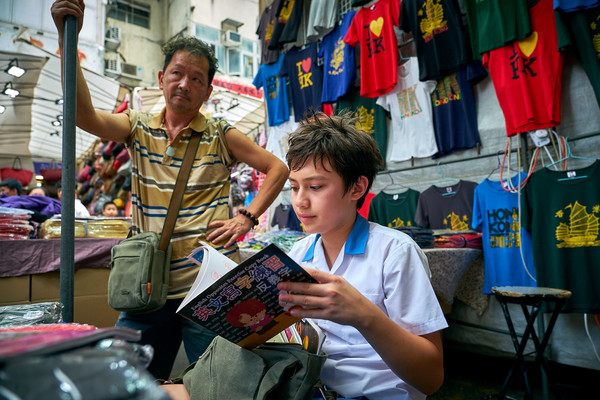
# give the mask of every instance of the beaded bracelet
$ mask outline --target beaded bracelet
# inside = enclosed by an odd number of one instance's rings
[[[239,214],[243,215],[252,221],[254,227],[255,226],[259,224],[259,221],[257,217],[245,209],[241,208],[237,210]]]

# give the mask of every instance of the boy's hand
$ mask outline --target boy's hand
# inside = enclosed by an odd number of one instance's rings
[[[295,282],[281,282],[277,285],[279,290],[287,292],[279,294],[279,302],[283,305],[297,305],[303,308],[293,308],[289,311],[293,316],[304,318],[326,319],[340,324],[353,326],[357,328],[368,325],[371,317],[377,313],[372,309],[377,307],[343,278],[329,273],[309,268],[305,268],[320,284],[315,284]]]

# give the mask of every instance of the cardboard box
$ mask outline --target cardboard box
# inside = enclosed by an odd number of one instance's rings
[[[74,287],[73,322],[89,324],[99,327],[110,327],[114,326],[120,313],[114,310],[109,306],[107,298],[108,278],[110,271],[108,268],[82,268],[75,270],[74,277]],[[59,270],[47,273],[31,275],[31,302],[35,303],[60,300],[60,277]]]
[[[7,305],[26,304],[30,302],[30,288],[31,280],[30,275],[22,275],[24,276],[10,277],[6,277],[0,278],[0,305]]]

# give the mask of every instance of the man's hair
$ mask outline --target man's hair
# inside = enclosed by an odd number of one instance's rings
[[[211,84],[216,71],[218,68],[218,61],[214,54],[214,52],[209,45],[196,37],[184,35],[178,35],[171,39],[162,47],[162,51],[165,56],[163,71],[165,71],[175,53],[181,50],[187,51],[191,56],[198,58],[204,58],[208,61],[209,67],[208,76],[209,80],[207,84]]]
[[[384,168],[384,162],[376,143],[372,136],[356,127],[356,121],[348,111],[330,117],[322,113],[317,113],[313,111],[312,116],[300,122],[300,127],[289,136],[289,149],[286,157],[290,170],[299,170],[311,159],[315,166],[319,165],[324,168],[326,161],[341,177],[345,185],[344,195],[348,192],[363,174],[368,180],[368,187],[364,194],[358,202],[357,207],[361,207],[374,180],[378,170]]]
[[[22,191],[22,183],[17,180],[13,178],[7,178],[0,182],[0,187],[6,186],[7,187],[11,190],[16,189],[18,195],[21,195]]]

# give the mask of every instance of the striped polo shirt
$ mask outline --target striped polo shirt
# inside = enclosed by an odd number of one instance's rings
[[[194,281],[199,269],[197,265],[187,260],[187,256],[206,239],[207,225],[213,220],[225,220],[230,218],[229,196],[231,180],[230,175],[231,169],[236,163],[227,145],[225,135],[230,126],[224,121],[207,120],[200,112],[177,136],[171,145],[175,151],[172,157],[165,154],[170,141],[164,122],[164,107],[161,113],[152,115],[131,109],[126,111],[129,116],[132,130],[127,140],[127,144],[132,160],[132,172],[131,176],[132,224],[133,233],[152,231],[158,233],[162,231],[170,200],[190,136],[194,134],[203,134],[194,160],[171,240],[172,250],[169,293],[171,299],[184,297]],[[239,263],[239,253],[236,245],[225,249],[222,242],[216,249]]]

